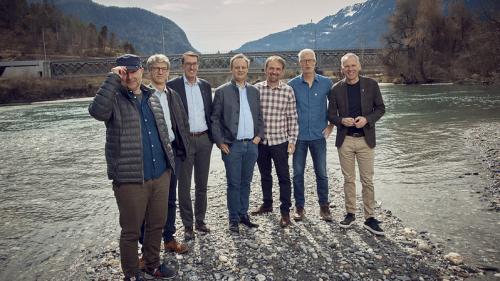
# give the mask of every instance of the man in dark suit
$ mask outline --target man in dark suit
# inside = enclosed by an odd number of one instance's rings
[[[249,59],[241,53],[231,57],[230,64],[232,75],[232,80],[216,89],[213,104],[213,109],[211,117],[213,139],[222,152],[222,158],[225,165],[227,181],[227,203],[229,214],[229,231],[239,233],[239,222],[249,227],[258,227],[258,225],[251,222],[248,214],[250,186],[256,161],[258,156],[258,144],[264,136],[264,128],[260,105],[259,90],[247,82]]]
[[[347,213],[344,220],[340,222],[340,227],[347,228],[354,224],[356,208],[355,165],[355,160],[357,161],[361,180],[365,222],[364,227],[371,232],[378,235],[384,235],[384,231],[380,228],[379,223],[374,217],[374,208],[375,202],[373,180],[374,169],[375,123],[385,114],[385,108],[378,84],[374,79],[358,76],[361,68],[358,56],[352,53],[348,53],[341,58],[342,71],[345,77],[333,86],[329,98],[328,117],[330,122],[334,123],[337,127],[336,146],[338,150],[339,158],[344,180],[345,205]]]
[[[191,196],[191,182],[194,166],[195,193],[194,214],[196,230],[206,233],[211,232],[205,222],[205,216],[207,208],[207,186],[210,163],[210,159],[213,145],[210,124],[210,117],[212,109],[212,94],[210,84],[206,81],[197,77],[199,62],[199,56],[193,52],[185,52],[182,57],[182,67],[184,71],[184,75],[170,81],[166,84],[180,95],[184,108],[188,115],[190,131],[189,152],[182,164],[178,178],[179,184],[179,208],[185,231],[185,238],[188,240],[194,238],[193,225],[193,210]]]

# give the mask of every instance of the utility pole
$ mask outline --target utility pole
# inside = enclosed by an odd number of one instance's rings
[[[162,26],[161,24],[162,28],[162,40],[163,54],[166,54],[165,49],[165,44],[164,33],[163,20],[162,22]]]
[[[46,48],[45,43],[44,28],[42,28],[42,34],[43,46],[44,56],[44,60],[47,61],[47,59]]]

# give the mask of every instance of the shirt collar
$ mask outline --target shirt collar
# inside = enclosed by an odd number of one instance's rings
[[[196,80],[194,84],[191,84],[185,75],[184,73],[183,76],[183,80],[185,85],[193,86],[199,83],[199,80],[197,76],[196,79]]]
[[[232,83],[234,87],[241,89],[236,82],[232,79],[231,78],[231,83]],[[241,88],[246,88],[248,86],[248,82],[246,80],[245,83],[243,87]]]
[[[274,87],[273,86],[272,89],[276,88],[280,89],[281,88],[286,84],[280,80],[278,84],[278,86]],[[266,87],[267,87],[271,88],[271,86],[269,86],[267,80],[264,80],[263,82],[263,86]]]
[[[314,75],[314,81],[319,82],[318,74],[316,72]],[[300,77],[302,82],[307,83],[304,79],[303,74],[301,74]]]

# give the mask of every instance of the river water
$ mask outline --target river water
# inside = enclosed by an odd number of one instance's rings
[[[118,220],[116,206],[106,174],[106,167],[103,153],[105,130],[103,124],[91,118],[87,111],[89,99],[0,107],[0,140],[2,147],[0,167],[0,280],[66,279],[68,273],[82,278],[87,270],[86,261],[112,241],[117,241]],[[388,111],[377,125],[377,140],[375,174],[376,199],[386,208],[402,219],[407,226],[427,231],[437,240],[445,244],[448,250],[460,252],[470,263],[500,266],[500,226],[499,213],[489,211],[477,192],[490,183],[489,175],[477,151],[467,143],[466,135],[470,130],[486,124],[494,130],[500,129],[500,89],[495,87],[438,85],[406,86],[380,85]],[[328,167],[339,167],[333,137],[329,142]],[[223,166],[218,153],[213,153],[212,170],[222,170]],[[339,168],[335,168],[331,178],[341,179]],[[463,176],[476,171],[478,175]]]

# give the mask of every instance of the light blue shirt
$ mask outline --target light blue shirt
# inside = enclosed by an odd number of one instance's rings
[[[240,102],[239,115],[239,119],[237,137],[238,140],[245,139],[252,139],[254,136],[254,127],[252,113],[248,101],[247,96],[246,83],[244,87],[240,87],[237,85],[239,93]]]
[[[195,133],[203,132],[209,129],[206,123],[204,105],[203,100],[198,82],[198,78],[194,84],[190,84],[184,74],[183,76],[187,103],[190,132]]]
[[[298,140],[305,140],[303,141],[314,140],[324,138],[322,131],[328,126],[327,115],[327,111],[328,97],[333,83],[328,77],[316,74],[311,87],[309,87],[308,83],[304,80],[302,75],[297,76],[287,83],[293,88],[296,99],[297,107],[299,130]]]
[[[168,131],[169,139],[171,142],[175,140],[175,135],[172,129],[172,124],[170,116],[170,112],[168,104],[168,100],[166,94],[166,85],[164,91],[159,91],[155,88],[154,87],[155,91],[154,95],[156,95],[159,99],[163,110],[165,121],[166,122]]]

